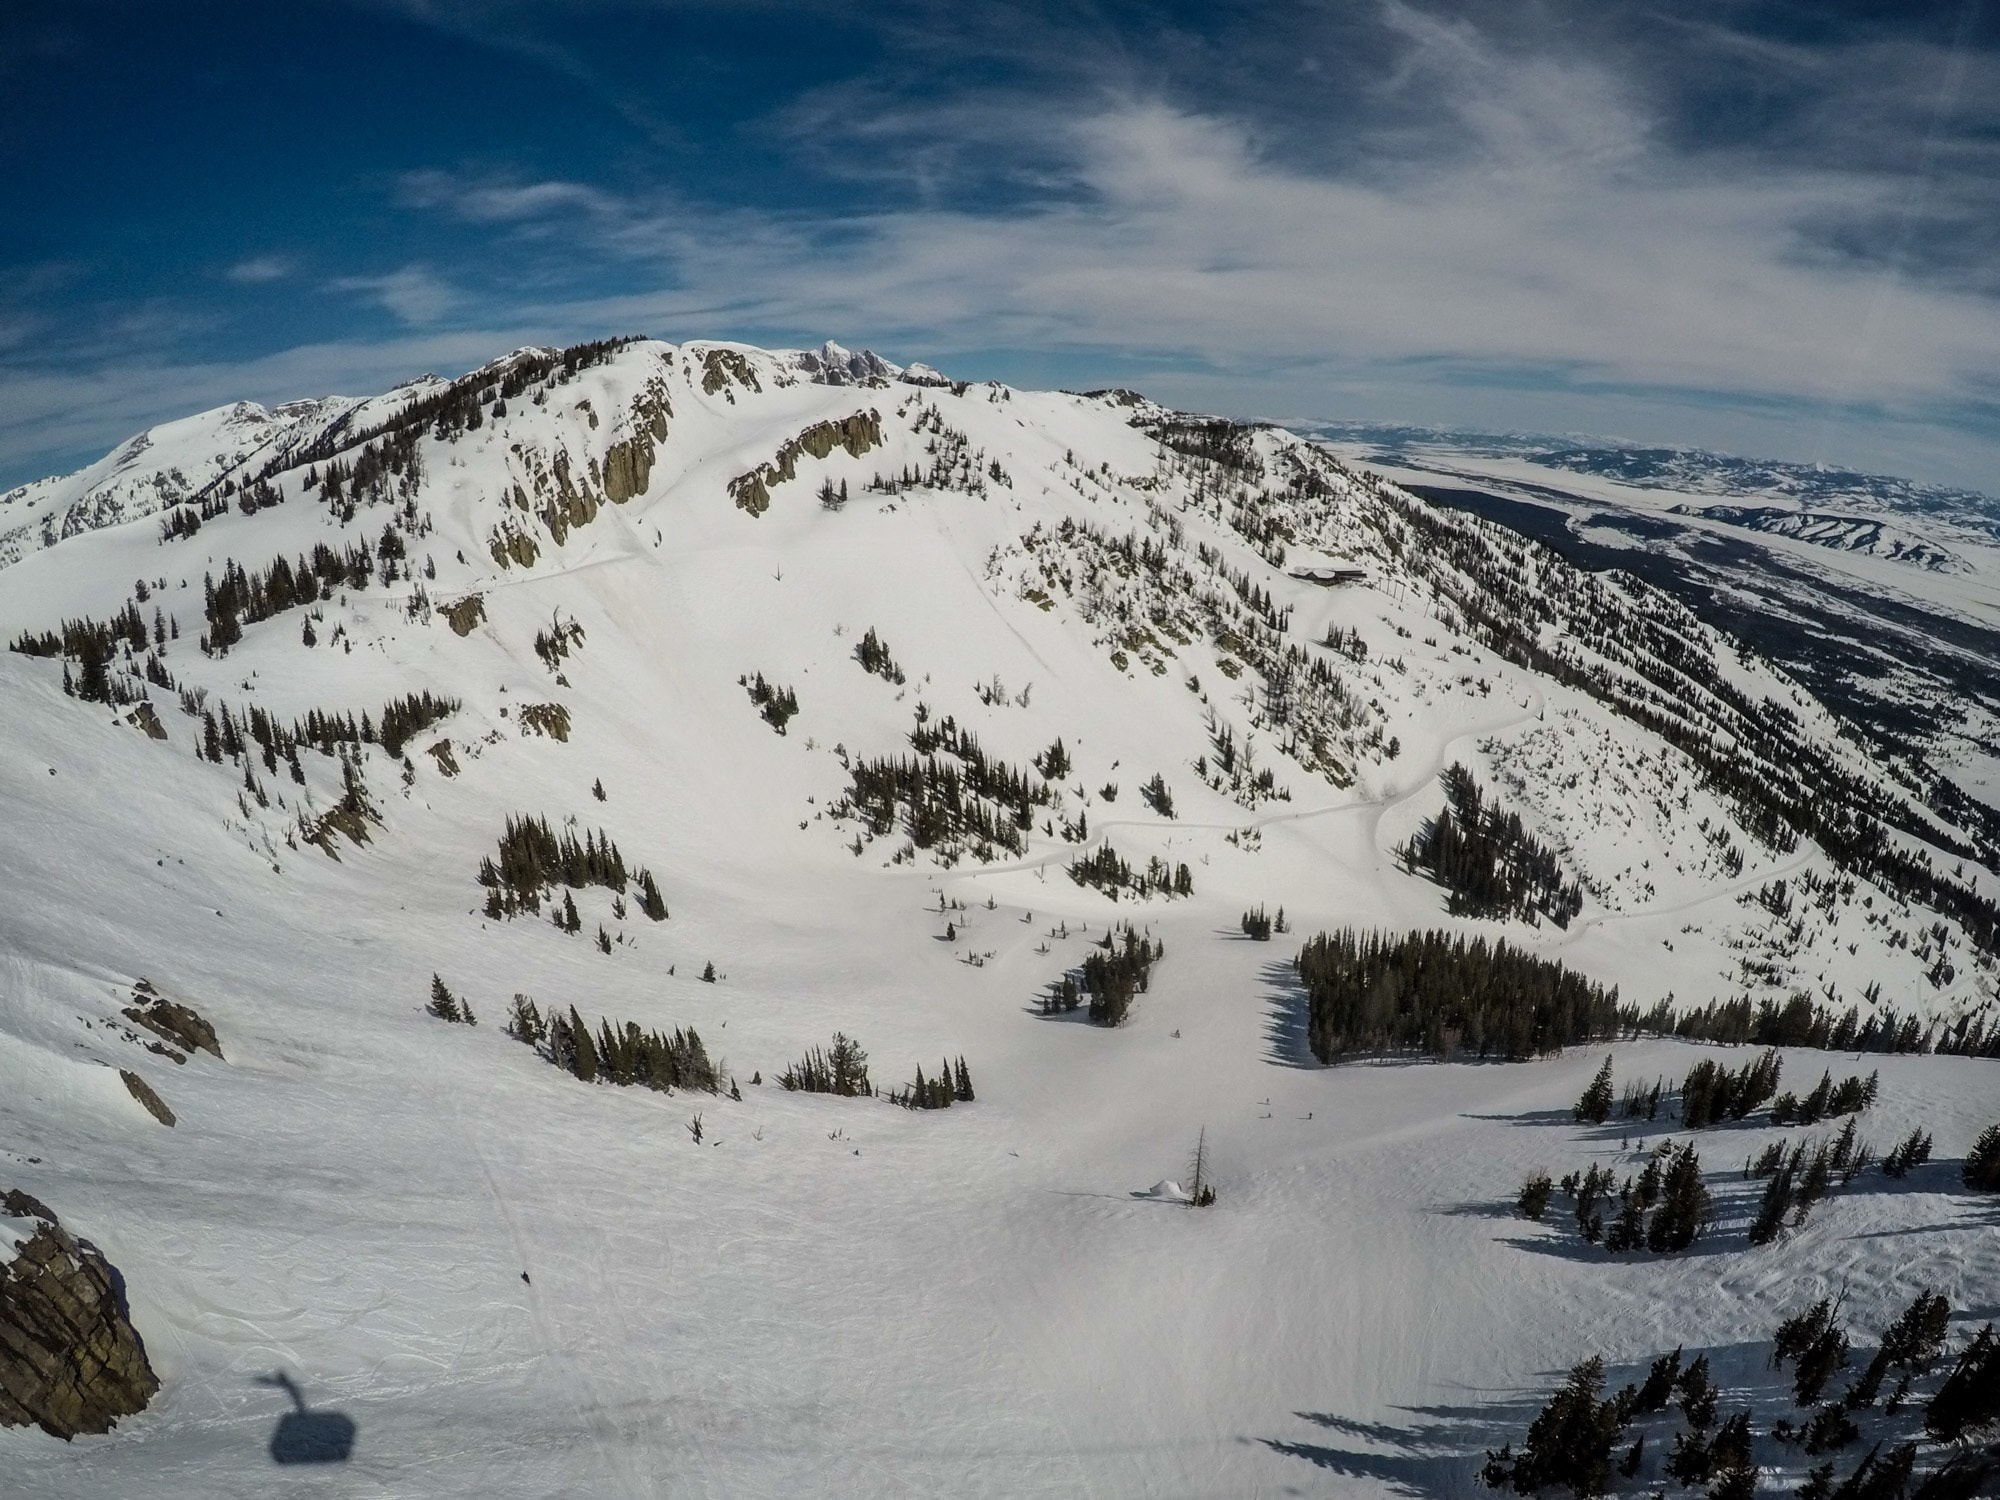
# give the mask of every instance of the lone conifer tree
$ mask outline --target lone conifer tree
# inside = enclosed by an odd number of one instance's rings
[[[444,983],[439,975],[434,972],[431,989],[430,999],[426,1007],[427,1012],[436,1018],[450,1022],[458,1022],[464,1019],[458,1000]]]
[[[1602,1066],[1574,1108],[1574,1118],[1579,1122],[1601,1124],[1608,1120],[1613,1105],[1612,1072],[1612,1057],[1608,1053]]]
[[[1198,1132],[1197,1145],[1190,1160],[1191,1183],[1189,1187],[1189,1202],[1192,1207],[1212,1206],[1216,1199],[1216,1194],[1209,1177],[1209,1164],[1205,1144],[1205,1125]]]

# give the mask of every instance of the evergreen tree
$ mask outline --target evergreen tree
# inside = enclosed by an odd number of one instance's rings
[[[2000,1192],[2000,1123],[1986,1128],[1976,1140],[1963,1165],[1962,1178],[1965,1186],[1976,1191]]]
[[[426,1007],[427,1012],[436,1018],[450,1022],[458,1022],[464,1019],[459,1002],[438,975],[434,972],[429,1001]]]
[[[598,1062],[597,1049],[587,1028],[582,1021],[580,1016],[572,1005],[569,1016],[569,1027],[573,1053],[570,1070],[580,1081],[594,1082],[598,1074]]]
[[[1710,1220],[1710,1197],[1701,1174],[1698,1155],[1691,1147],[1685,1146],[1674,1152],[1665,1172],[1661,1205],[1654,1215],[1647,1234],[1647,1247],[1656,1253],[1671,1253],[1686,1250],[1699,1236]]]
[[[1576,1121],[1603,1124],[1609,1119],[1613,1100],[1613,1064],[1611,1056],[1607,1054],[1602,1066],[1575,1106],[1573,1113]]]
[[[1603,1377],[1602,1360],[1594,1357],[1573,1368],[1568,1380],[1531,1424],[1522,1450],[1517,1456],[1509,1445],[1489,1454],[1481,1476],[1490,1487],[1530,1495],[1554,1486],[1566,1486],[1576,1497],[1597,1497],[1608,1490],[1612,1473],[1611,1450],[1622,1428],[1616,1400],[1601,1400]]]
[[[1527,1178],[1517,1196],[1517,1210],[1523,1218],[1539,1221],[1543,1218],[1553,1189],[1553,1183],[1546,1172],[1537,1171]]]
[[[1964,1435],[2000,1421],[2000,1339],[1996,1338],[1994,1324],[1986,1323],[1960,1356],[1931,1401],[1925,1415],[1925,1430],[1941,1441],[1956,1441]]]

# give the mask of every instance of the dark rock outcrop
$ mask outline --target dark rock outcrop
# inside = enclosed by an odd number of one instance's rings
[[[132,999],[134,1003],[123,1011],[125,1018],[186,1050],[207,1052],[219,1060],[223,1058],[216,1032],[211,1024],[191,1007],[164,999],[147,979],[142,978],[135,983]]]
[[[118,1418],[142,1411],[160,1386],[129,1313],[120,1276],[93,1245],[70,1236],[47,1207],[23,1192],[0,1193],[0,1215],[33,1224],[11,1260],[0,1264],[0,1427],[36,1424],[61,1439],[110,1431]]]
[[[170,1128],[176,1126],[176,1116],[170,1108],[141,1076],[132,1071],[120,1069],[120,1077],[135,1100],[160,1123]]]

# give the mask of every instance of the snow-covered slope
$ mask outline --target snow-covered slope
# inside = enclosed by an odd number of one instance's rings
[[[1842,1193],[1782,1246],[1748,1249],[1735,1158],[1786,1132],[1745,1125],[1711,1151],[1722,1215],[1711,1253],[1680,1260],[1595,1256],[1504,1213],[1529,1169],[1636,1162],[1644,1149],[1568,1119],[1599,1052],[1505,1066],[1389,1059],[1321,1068],[1306,1048],[1297,937],[1347,925],[1499,935],[1650,1004],[1793,998],[1947,1028],[1996,1018],[1989,844],[1910,766],[1888,767],[1800,685],[1639,582],[1578,571],[1491,523],[1433,508],[1293,435],[1168,412],[1128,393],[1035,393],[901,369],[872,355],[640,341],[515,354],[459,381],[190,430],[173,483],[0,569],[0,706],[0,1181],[48,1202],[119,1265],[164,1389],[147,1412],[97,1440],[0,1429],[0,1469],[33,1494],[265,1495],[281,1371],[359,1431],[328,1492],[514,1495],[1453,1493],[1470,1490],[1478,1449],[1518,1435],[1528,1398],[1589,1347],[1630,1362],[1677,1342],[1726,1350],[1822,1285],[1879,1321],[1928,1283],[1975,1308],[2000,1265],[2000,1232],[1946,1169],[1995,1114],[1991,1057],[1884,1056],[1876,1144],[1928,1126],[1941,1162],[1894,1193]],[[1569,926],[1458,917],[1398,851],[1444,804],[1438,773],[1458,761],[1506,800],[1585,892]],[[724,1092],[586,1086],[501,1032],[516,995],[550,1012],[700,1032]],[[584,882],[510,917],[479,873],[521,814],[654,874],[667,912]],[[780,1090],[778,1074],[838,1031],[860,1040],[884,1092],[964,1056],[977,1099],[937,1112]],[[1042,998],[1125,921],[1165,944],[1127,1023],[1100,1028]],[[214,1022],[224,1056],[170,1061],[126,1015],[139,979]],[[1222,1200],[1199,1213],[1162,1194],[1204,1127]],[[1713,1049],[1661,1039],[1619,1043],[1621,1073],[1677,1075]],[[20,502],[67,514],[109,484],[115,458]],[[934,802],[880,816],[876,798],[923,760]],[[478,1012],[474,1028],[425,1014],[434,973]],[[164,1129],[120,1080],[136,1071],[177,1115]],[[1289,920],[1268,944],[1241,931],[1258,904]],[[1334,588],[1292,574],[1303,559],[1361,574]],[[1131,872],[1073,879],[1109,849]],[[1795,1049],[1793,1082],[1830,1061]]]

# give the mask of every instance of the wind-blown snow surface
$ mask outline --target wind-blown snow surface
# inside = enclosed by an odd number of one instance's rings
[[[1120,398],[801,380],[799,361],[725,347],[753,377],[713,378],[715,346],[638,345],[454,438],[425,437],[410,548],[435,602],[481,594],[486,620],[462,639],[402,584],[335,593],[305,648],[296,609],[252,626],[226,657],[201,655],[202,574],[378,534],[400,503],[365,506],[346,532],[294,469],[272,475],[285,501],[164,545],[151,518],[76,535],[0,571],[0,635],[113,612],[143,576],[181,631],[164,661],[181,685],[288,719],[430,688],[464,707],[411,744],[409,777],[378,748],[366,762],[382,823],[334,859],[297,840],[302,789],[253,765],[272,807],[244,798],[242,769],[195,758],[198,724],[157,691],[166,744],[62,693],[57,663],[0,652],[0,1182],[43,1198],[119,1266],[164,1389],[149,1411],[99,1440],[0,1431],[0,1473],[30,1495],[1190,1495],[1472,1492],[1479,1448],[1516,1436],[1560,1370],[1592,1351],[1616,1366],[1679,1344],[1714,1348],[1725,1380],[1763,1359],[1753,1339],[1820,1290],[1846,1286],[1855,1321],[1872,1332],[1924,1284],[1945,1289],[1963,1320],[1991,1314],[2000,1243],[1991,1208],[1957,1190],[1954,1162],[1994,1111],[1994,1062],[1890,1057],[1866,1131],[1880,1148],[1922,1123],[1941,1159],[1902,1184],[1857,1184],[1781,1247],[1747,1249],[1736,1163],[1777,1131],[1700,1140],[1726,1211],[1705,1252],[1677,1260],[1602,1256],[1507,1212],[1523,1175],[1640,1155],[1568,1116],[1598,1054],[1516,1065],[1311,1062],[1287,936],[1254,944],[1236,930],[1246,906],[1283,904],[1295,935],[1338,924],[1455,925],[1391,852],[1441,801],[1434,775],[1456,758],[1525,793],[1523,813],[1594,880],[1584,917],[1566,933],[1484,923],[1645,1000],[1728,995],[1767,915],[1743,899],[1772,877],[1826,869],[1813,846],[1774,852],[1737,830],[1734,874],[1693,822],[1729,815],[1655,736],[1467,641],[1397,566],[1370,495],[1335,473],[1306,543],[1371,567],[1369,585],[1334,591],[1286,578],[1225,521],[1226,487],[1134,427]],[[1062,809],[1128,857],[1190,864],[1194,898],[1115,903],[1064,875],[1079,847],[1037,824],[1024,855],[945,869],[831,817],[850,756],[902,753],[920,700],[1020,766],[1061,734],[1075,763]],[[1270,592],[1302,644],[1338,625],[1368,640],[1368,665],[1344,664],[1358,714],[1309,770],[1267,726],[1230,644],[1119,606],[1127,576],[1062,523],[1164,537],[1167,514]],[[586,935],[481,918],[475,872],[512,812],[601,826],[661,879],[670,920],[615,919],[608,891],[577,892]],[[652,1027],[696,1026],[744,1099],[583,1086],[501,1033],[513,994]],[[1946,922],[1957,977],[1937,986],[1867,887],[1791,948],[1799,981],[1941,1017],[1991,1008],[1992,975]],[[980,1097],[946,1112],[780,1092],[774,1074],[837,1029],[861,1039],[884,1086],[963,1053]],[[1167,953],[1117,1031],[1041,1015],[1037,998],[1116,918],[1149,926]],[[583,482],[669,406],[646,485],[555,539],[534,520],[556,451]],[[288,1400],[258,1378],[280,1370],[359,1428],[352,1462],[316,1473],[274,1468],[265,1447]],[[117,1014],[140,975],[215,1023],[227,1058],[172,1064],[134,1044]],[[875,411],[881,447],[802,458],[756,517],[727,488],[815,423]],[[1272,787],[1202,785],[1213,709],[1274,773]],[[1221,1202],[1200,1213],[1154,1197],[1206,1126]],[[1620,812],[1670,762],[1702,801],[1681,820]],[[1651,1042],[1618,1047],[1621,1074],[1675,1076],[1710,1049]],[[797,692],[801,712],[775,735],[737,682],[758,671]],[[956,480],[882,495],[866,484],[957,452]],[[478,1009],[476,1029],[422,1013],[433,970]],[[872,626],[907,674],[901,686],[863,672],[850,653]],[[496,565],[488,543],[505,519],[536,535],[535,563]],[[556,619],[584,628],[558,679],[531,644]],[[567,705],[567,742],[521,732],[522,704]],[[140,1071],[180,1117],[161,1129],[112,1070]],[[1714,670],[1773,695],[1794,687],[1723,650]],[[1302,443],[1270,432],[1255,437],[1277,491]],[[339,789],[330,760],[301,751],[318,808]],[[1176,797],[1171,821],[1138,798],[1156,770]],[[1808,1084],[1832,1058],[1796,1053],[1787,1082]],[[462,767],[447,778],[424,748],[442,736]],[[844,511],[815,503],[821,480],[850,486]]]

